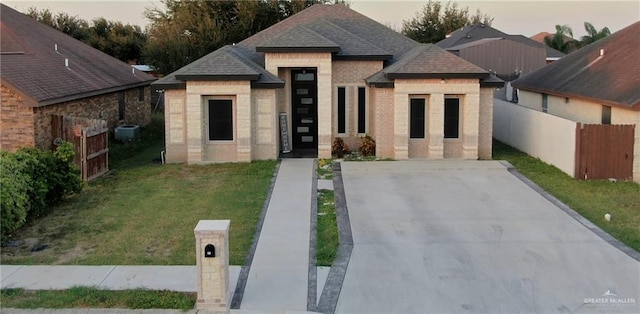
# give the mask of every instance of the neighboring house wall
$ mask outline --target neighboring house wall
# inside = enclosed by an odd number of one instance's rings
[[[557,167],[568,175],[573,176],[575,170],[576,122],[498,99],[494,99],[494,105],[493,136],[498,140]]]
[[[585,124],[602,124],[603,105],[597,103],[575,98],[569,98],[547,95],[547,108],[548,116],[553,115],[573,121]],[[611,107],[611,124],[635,124],[635,140],[634,151],[633,172],[634,181],[640,182],[640,112],[616,107]],[[519,105],[539,111],[542,111],[542,104],[543,94],[520,90],[519,93]],[[495,112],[499,112],[502,108],[496,108]],[[575,129],[571,135],[575,138]],[[569,174],[573,176],[573,169]],[[539,157],[548,162],[545,158]],[[498,131],[494,129],[494,133]],[[495,100],[496,104],[499,101]]]
[[[520,71],[522,75],[529,73],[542,67],[546,64],[546,50],[542,47],[538,48],[511,40],[505,39],[488,42],[484,44],[461,49],[458,54],[461,58],[465,59],[486,70],[500,74],[512,74]]]
[[[332,91],[333,95],[332,114],[332,131],[333,137],[342,137],[350,150],[357,150],[360,144],[360,138],[367,134],[372,135],[372,127],[373,112],[371,99],[373,93],[370,88],[366,86],[365,79],[370,76],[382,70],[383,66],[383,61],[334,61],[332,64]],[[345,118],[346,125],[345,133],[338,133],[338,88],[345,88],[346,107]],[[367,128],[363,134],[358,132],[358,88],[365,88],[365,106],[366,110],[365,121]]]
[[[33,146],[35,145],[33,109],[22,104],[22,97],[14,91],[5,86],[1,86],[0,129],[0,149],[7,151],[16,151],[19,147]]]
[[[136,124],[144,126],[151,122],[150,89],[147,85],[143,90],[144,97],[140,98],[140,88],[135,88],[123,91],[75,100],[46,106],[30,108],[25,106],[19,96],[12,94],[3,86],[3,102],[2,106],[3,122],[2,142],[3,148],[7,145],[7,150],[21,146],[34,146],[44,149],[51,149],[53,145],[51,122],[51,115],[57,115],[106,120],[110,129],[122,124]],[[123,93],[125,102],[123,115],[124,119],[119,120],[119,93]],[[5,117],[9,120],[13,120],[15,124],[8,124],[6,134],[4,125]],[[5,108],[5,92],[9,101]]]

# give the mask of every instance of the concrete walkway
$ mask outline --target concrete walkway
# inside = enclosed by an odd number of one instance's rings
[[[309,248],[311,201],[313,170],[313,159],[283,159],[280,166],[250,271],[240,309],[252,310],[307,311],[309,265]]]

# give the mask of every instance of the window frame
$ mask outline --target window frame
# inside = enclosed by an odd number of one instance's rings
[[[138,90],[138,101],[143,102],[141,101],[145,101],[145,87],[139,87]]]
[[[460,136],[462,132],[462,119],[461,115],[462,111],[462,105],[461,97],[449,96],[445,97],[443,114],[444,118],[443,129],[443,136],[444,140],[448,140],[451,141],[456,140],[460,140],[461,138]],[[453,99],[457,100],[457,129],[455,137],[451,136],[447,136],[447,123],[448,119],[447,114],[447,99]]]
[[[548,95],[544,93],[542,95],[542,102],[541,107],[542,107],[541,111],[545,113],[548,113]]]
[[[427,133],[428,110],[427,107],[427,96],[411,96],[409,100],[409,140],[421,140],[426,139]],[[414,119],[413,114],[413,100],[422,100],[422,136],[414,136],[413,131],[413,120],[421,120],[419,119]]]
[[[611,125],[612,123],[612,106],[602,105],[601,118],[601,124],[606,125]]]
[[[126,103],[126,99],[125,92],[120,90],[117,94],[118,110],[118,121],[124,121],[125,119]]]
[[[235,141],[236,137],[235,101],[233,97],[204,97],[204,117],[206,126],[204,129],[206,138],[208,142],[231,142]],[[230,122],[230,138],[212,138],[212,129],[211,108],[212,102],[223,102],[221,101],[228,102],[230,106],[229,111],[231,121]]]
[[[347,134],[347,107],[346,86],[338,86],[337,89],[337,124],[337,134]]]
[[[356,133],[360,135],[366,135],[368,130],[367,121],[367,106],[366,87],[362,86],[357,86],[357,111],[356,124],[357,130],[356,128]]]

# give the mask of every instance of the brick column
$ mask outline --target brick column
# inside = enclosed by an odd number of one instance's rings
[[[479,126],[479,113],[480,115],[479,104],[480,98],[479,94],[473,93],[471,94],[466,94],[462,100],[465,102],[462,105],[463,114],[462,112],[463,120],[462,126],[463,142],[463,158],[473,160],[478,158]]]
[[[428,158],[433,159],[444,159],[444,94],[430,94],[428,106],[428,147]]]
[[[408,159],[409,122],[409,101],[408,94],[396,92],[394,98],[394,149],[395,159],[400,160],[404,160]]]
[[[206,313],[229,313],[230,309],[230,299],[231,295],[228,288],[229,284],[229,261],[228,236],[230,220],[200,220],[194,230],[196,242],[197,282],[197,300],[196,307],[199,312],[203,311]]]

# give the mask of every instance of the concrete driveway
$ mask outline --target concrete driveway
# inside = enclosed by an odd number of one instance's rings
[[[606,242],[513,175],[500,163],[492,161],[401,161],[395,162],[342,162],[342,172],[353,235],[354,245],[335,313],[623,313],[640,313],[640,263]]]

